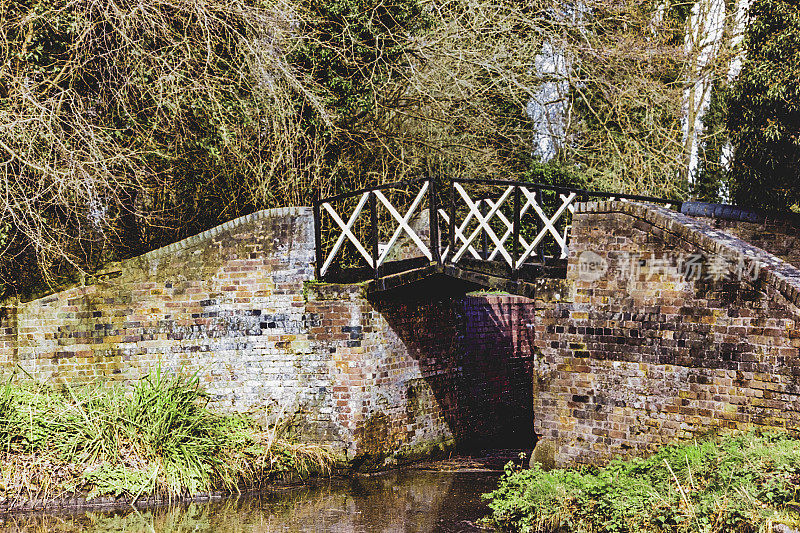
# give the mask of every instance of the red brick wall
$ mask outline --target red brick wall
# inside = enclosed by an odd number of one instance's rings
[[[763,249],[795,266],[800,268],[800,231],[794,221],[767,221],[756,223],[738,221],[707,219],[701,219],[716,229],[720,229],[751,244]]]
[[[312,329],[312,343],[328,346],[335,369],[333,396],[337,423],[356,436],[350,452],[374,462],[386,456],[388,450],[395,450],[397,459],[421,456],[452,447],[460,448],[530,446],[534,443],[531,385],[532,373],[529,311],[533,309],[525,298],[508,295],[464,296],[463,286],[434,278],[416,286],[365,297],[359,286],[321,285],[310,290],[308,308],[313,315],[324,317],[320,326]]]
[[[16,306],[9,306],[5,307],[0,307],[0,354],[9,361],[13,362],[17,360],[17,311]]]
[[[597,461],[619,454],[645,453],[661,443],[691,438],[711,430],[742,429],[755,426],[800,429],[799,311],[800,271],[784,261],[697,220],[662,209],[614,202],[579,206],[574,219],[567,283],[555,301],[504,295],[465,296],[460,282],[440,278],[370,296],[364,287],[313,284],[313,221],[309,209],[297,208],[258,213],[127,262],[92,283],[6,309],[0,315],[0,370],[8,374],[18,365],[36,377],[57,382],[134,379],[158,365],[170,372],[199,372],[217,409],[247,411],[269,419],[289,419],[306,438],[328,443],[355,463],[387,464],[459,445],[519,446],[532,443],[532,425],[561,463]],[[664,258],[697,253],[722,258],[727,268],[759,266],[755,281],[692,279],[661,268]],[[589,251],[608,264],[607,272],[590,280],[580,266]],[[623,275],[625,254],[638,254],[644,262],[636,275]]]
[[[500,297],[463,299],[463,286],[437,282],[415,290],[404,289],[368,298],[362,285],[322,285],[313,283],[313,219],[309,209],[294,208],[262,212],[239,219],[181,242],[124,262],[90,283],[2,310],[0,314],[0,372],[8,374],[18,366],[37,378],[57,383],[81,383],[100,380],[133,380],[159,366],[166,372],[200,373],[215,409],[249,412],[269,420],[286,419],[306,439],[330,444],[349,459],[378,465],[430,453],[465,443],[488,442],[526,433],[515,425],[524,418],[529,437],[532,431],[530,387],[518,387],[532,379],[513,311]]]
[[[470,297],[459,302],[459,310],[462,317],[464,402],[468,405],[470,440],[488,445],[508,447],[529,447],[534,443],[533,422],[533,393],[532,384],[533,372],[535,308],[532,300],[517,296],[499,294]]]
[[[542,356],[537,361],[536,428],[543,438],[555,444],[557,463],[601,461],[613,456],[646,453],[662,443],[690,439],[708,432],[764,427],[800,430],[800,373],[798,307],[800,271],[760,250],[711,228],[700,221],[661,209],[618,203],[585,205],[574,217],[568,276],[573,285],[569,301],[540,305],[536,323],[536,345]],[[691,253],[724,259],[732,273],[741,262],[749,268],[756,262],[760,271],[756,281],[717,278],[709,269],[699,279],[666,269],[659,258],[687,256]],[[593,252],[608,262],[608,271],[597,280],[586,279],[579,269],[582,253]],[[626,254],[638,255],[642,261],[638,274],[630,275]]]

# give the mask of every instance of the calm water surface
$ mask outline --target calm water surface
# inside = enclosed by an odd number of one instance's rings
[[[234,498],[217,502],[135,511],[131,509],[119,511],[53,515],[23,515],[0,517],[0,526],[4,531],[47,532],[240,532],[299,532],[303,531],[340,532],[464,532],[486,531],[475,522],[489,511],[479,496],[495,488],[500,474],[496,471],[433,471],[416,469],[352,479],[323,481],[311,486],[285,490],[278,494]]]

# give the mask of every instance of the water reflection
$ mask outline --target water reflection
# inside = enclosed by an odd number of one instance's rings
[[[195,532],[231,532],[235,533],[278,532],[456,532],[482,531],[475,522],[487,512],[479,494],[494,489],[499,476],[498,472],[440,472],[412,470],[373,477],[323,482],[313,486],[289,490],[283,493],[229,499],[224,501],[136,511],[94,512],[69,515],[21,515],[0,517],[0,524],[4,531],[47,532],[157,532],[172,533]]]

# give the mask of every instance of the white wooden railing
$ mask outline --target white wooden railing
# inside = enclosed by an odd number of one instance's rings
[[[594,199],[653,202],[670,206],[677,202],[658,198],[587,191],[578,189],[496,180],[450,180],[449,187],[438,192],[430,179],[420,179],[356,191],[320,200],[314,203],[316,227],[318,277],[324,280],[341,261],[347,249],[352,265],[354,257],[379,278],[387,264],[397,260],[396,249],[401,242],[408,250],[402,255],[440,264],[461,264],[466,260],[504,263],[513,277],[526,265],[567,258],[572,216],[577,202]],[[428,215],[427,234],[417,226],[424,214]],[[329,238],[323,244],[323,234]]]

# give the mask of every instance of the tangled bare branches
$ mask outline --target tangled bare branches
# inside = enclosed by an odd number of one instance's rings
[[[231,183],[238,182],[241,190],[259,189],[247,176],[277,175],[277,168],[291,166],[294,136],[292,114],[294,95],[302,86],[285,63],[286,36],[295,22],[292,7],[278,0],[246,4],[225,0],[176,1],[84,0],[16,0],[0,5],[0,229],[5,247],[5,284],[16,284],[9,258],[35,257],[46,275],[59,263],[81,268],[107,257],[109,240],[136,248],[157,239],[159,227],[178,227],[206,196],[228,195]],[[316,104],[312,92],[304,91],[310,105]]]
[[[572,168],[584,184],[602,188],[671,194],[682,179],[680,135],[680,62],[682,53],[672,27],[652,28],[650,13],[630,3],[598,1],[567,3],[549,1],[488,3],[471,0],[453,0],[436,6],[442,22],[427,40],[420,41],[418,68],[408,74],[406,94],[422,103],[414,118],[428,145],[439,147],[461,172],[495,175],[516,175],[536,164],[530,156],[536,145],[536,124],[525,111],[533,100],[539,107],[556,106],[558,126],[547,132],[556,145],[554,161]],[[550,84],[552,91],[540,92],[544,84]]]

